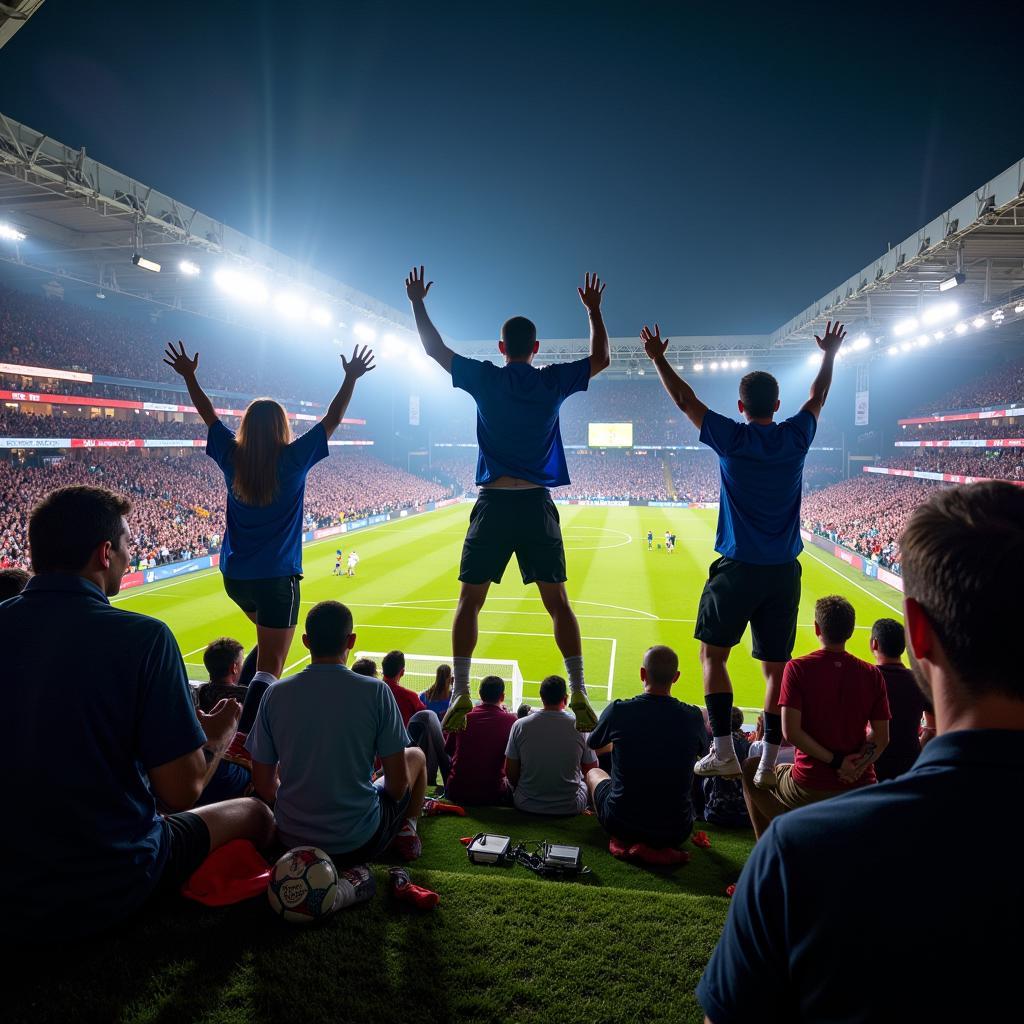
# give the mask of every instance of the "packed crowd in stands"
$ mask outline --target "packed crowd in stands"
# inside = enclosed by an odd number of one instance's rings
[[[655,455],[641,455],[610,453],[584,453],[570,452],[567,459],[572,484],[555,491],[558,498],[590,500],[595,499],[626,500],[668,500],[670,496],[666,483],[664,465],[661,458]]]
[[[207,430],[204,423],[162,420],[144,413],[127,417],[83,417],[56,412],[52,415],[19,412],[8,409],[0,409],[0,436],[32,438],[49,437],[186,439],[205,439]],[[234,426],[229,418],[224,421]]]
[[[918,409],[916,415],[937,414],[960,410],[970,410],[991,407],[1024,406],[1024,360],[1016,360],[999,366],[948,391]]]
[[[912,441],[970,439],[1017,438],[1024,437],[1024,423],[1021,417],[1013,420],[1003,419],[981,419],[962,421],[949,421],[936,423],[907,425],[897,430],[896,441]]]
[[[916,448],[912,449],[895,449],[895,453],[884,457],[881,462],[884,466],[906,470],[919,470],[974,477],[1013,480],[1024,480],[1024,448]]]

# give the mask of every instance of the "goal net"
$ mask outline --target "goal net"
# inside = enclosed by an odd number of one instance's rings
[[[506,681],[505,706],[514,713],[523,701],[523,679],[517,660],[486,659],[474,657],[472,661],[470,685],[472,697],[477,700],[479,681],[487,675],[495,675]],[[402,685],[418,694],[428,689],[435,681],[437,667],[442,664],[451,664],[451,656],[412,654],[405,652],[406,667]],[[359,657],[373,658],[379,669],[384,652],[359,651],[347,662],[351,666]]]

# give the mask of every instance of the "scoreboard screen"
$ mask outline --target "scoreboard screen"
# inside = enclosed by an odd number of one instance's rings
[[[589,447],[616,447],[627,448],[633,446],[633,425],[630,421],[622,423],[589,423],[588,441]]]

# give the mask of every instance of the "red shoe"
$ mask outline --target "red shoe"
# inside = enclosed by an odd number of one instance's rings
[[[609,841],[609,852],[615,857],[619,859],[627,859],[631,851],[618,839],[612,837]]]
[[[389,871],[392,893],[397,900],[407,903],[418,909],[432,909],[438,905],[441,897],[435,892],[413,884],[405,868],[393,867]]]
[[[459,816],[465,816],[466,812],[464,808],[456,804],[448,803],[438,799],[430,798],[426,798],[423,803],[421,812],[421,816],[433,816],[443,814],[453,814]]]
[[[697,831],[692,837],[692,841],[695,846],[705,849],[711,849],[711,841],[705,831]]]
[[[394,838],[387,851],[398,859],[408,862],[418,859],[422,852],[422,843],[418,834],[406,825]]]
[[[467,836],[459,838],[459,842],[463,845],[468,847],[473,841],[475,837],[471,836]]]
[[[736,885],[731,883],[726,889],[726,895],[730,898],[732,898],[736,890]]]
[[[628,852],[630,857],[655,866],[673,866],[688,863],[690,859],[689,853],[677,849],[667,848],[654,848],[642,843],[631,846]]]

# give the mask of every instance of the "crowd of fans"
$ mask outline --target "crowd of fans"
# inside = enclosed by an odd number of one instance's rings
[[[899,441],[918,441],[968,439],[1015,438],[1024,437],[1024,424],[1021,420],[993,419],[977,419],[973,420],[948,421],[935,423],[908,425],[900,428],[895,438]]]
[[[567,459],[571,481],[569,485],[556,491],[556,496],[560,498],[586,500],[600,499],[619,500],[668,500],[670,496],[666,481],[665,467],[661,458],[654,455],[643,455],[589,452],[585,454],[570,452]]]
[[[918,415],[936,414],[959,410],[969,410],[997,406],[1002,407],[1010,405],[1024,406],[1024,360],[1017,360],[995,368],[980,376],[972,378],[928,403],[918,411]]]
[[[1024,448],[916,448],[912,449],[896,449],[895,454],[885,457],[883,461],[884,466],[906,470],[918,470],[983,478],[1014,480],[1024,479]]]
[[[207,429],[203,423],[160,419],[144,413],[113,417],[102,416],[88,417],[65,414],[55,411],[53,415],[20,412],[0,407],[0,436],[33,438],[50,437],[113,438],[119,439],[134,438],[177,439],[185,440],[206,439]],[[224,421],[233,426],[229,417]]]

